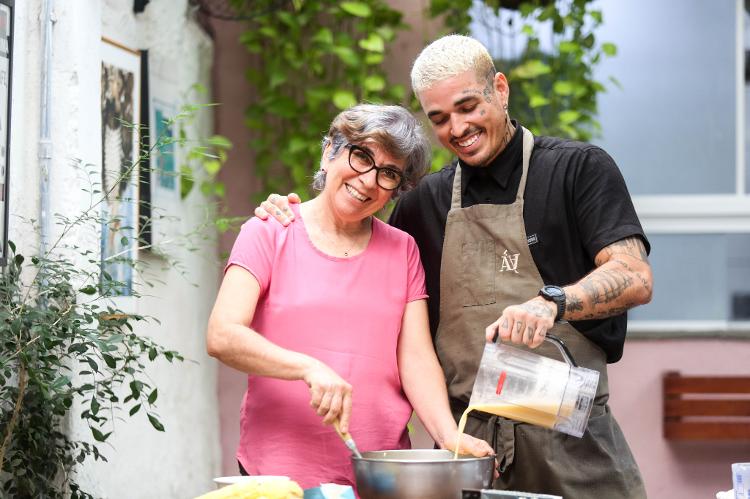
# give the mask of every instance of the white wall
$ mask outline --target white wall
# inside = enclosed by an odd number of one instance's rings
[[[153,337],[157,342],[186,356],[185,363],[168,364],[165,360],[149,368],[149,376],[160,392],[155,408],[167,430],[163,434],[152,429],[142,412],[130,419],[125,412],[115,423],[114,434],[101,448],[109,463],[87,461],[80,467],[77,481],[87,491],[104,498],[191,498],[213,489],[211,479],[220,473],[219,432],[216,389],[216,363],[205,354],[204,331],[219,279],[215,236],[211,230],[193,253],[178,245],[169,253],[181,260],[188,272],[185,276],[167,265],[163,258],[142,251],[140,259],[150,265],[153,288],[146,288],[149,296],[132,302],[132,312],[157,318],[161,322],[140,327],[139,333]],[[54,16],[51,102],[53,155],[50,179],[51,212],[74,213],[90,200],[82,190],[85,182],[71,165],[76,159],[100,169],[101,157],[100,81],[101,63],[99,48],[102,35],[136,49],[149,49],[151,69],[170,76],[180,93],[185,93],[194,82],[210,88],[212,42],[191,18],[186,0],[152,0],[143,14],[132,14],[132,0],[55,1]],[[19,217],[38,218],[40,197],[38,147],[39,128],[41,47],[40,20],[41,0],[16,1],[16,13],[10,181],[10,237],[29,252],[37,248],[38,234],[19,221]],[[179,206],[179,229],[185,232],[205,221],[208,204],[196,189]],[[76,414],[68,422],[70,435],[92,441],[88,429]],[[213,128],[210,111],[205,111],[195,126],[195,135],[208,136]],[[79,242],[99,251],[98,234],[82,233]]]
[[[31,2],[17,2],[15,15],[13,76],[12,83],[12,101],[10,162],[8,174],[10,187],[8,199],[9,205],[9,237],[20,247],[35,246],[37,237],[20,224],[19,216],[39,218],[39,173],[36,142],[39,135],[39,72],[41,52],[39,22],[28,22],[39,17],[39,0]]]

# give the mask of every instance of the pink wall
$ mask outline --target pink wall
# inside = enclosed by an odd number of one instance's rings
[[[630,444],[641,469],[650,498],[712,498],[717,491],[732,489],[730,463],[750,461],[750,441],[728,442],[670,442],[662,438],[662,416],[661,377],[664,372],[674,370],[693,375],[750,375],[750,341],[742,340],[633,340],[627,342],[623,359],[610,367],[611,406]]]

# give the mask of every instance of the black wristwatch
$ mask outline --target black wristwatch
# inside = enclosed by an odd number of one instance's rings
[[[550,285],[545,285],[539,292],[539,296],[543,297],[546,300],[554,302],[557,306],[557,314],[555,318],[555,322],[561,320],[565,312],[566,304],[566,297],[565,292],[561,287]]]

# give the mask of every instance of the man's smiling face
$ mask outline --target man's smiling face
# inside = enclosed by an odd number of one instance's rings
[[[502,73],[497,73],[491,82],[478,78],[472,70],[460,74],[438,82],[418,94],[422,108],[428,117],[440,143],[459,157],[464,164],[475,166],[486,166],[499,154],[507,142],[506,136],[508,123],[503,106],[508,102],[509,90],[506,79]]]

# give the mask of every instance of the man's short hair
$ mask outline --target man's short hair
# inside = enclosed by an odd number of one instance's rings
[[[486,81],[491,84],[496,73],[493,60],[486,48],[478,41],[470,37],[455,34],[445,36],[436,40],[424,48],[413,64],[411,72],[412,89],[416,95],[423,90],[431,88],[434,84],[470,70],[474,72],[479,82]]]

